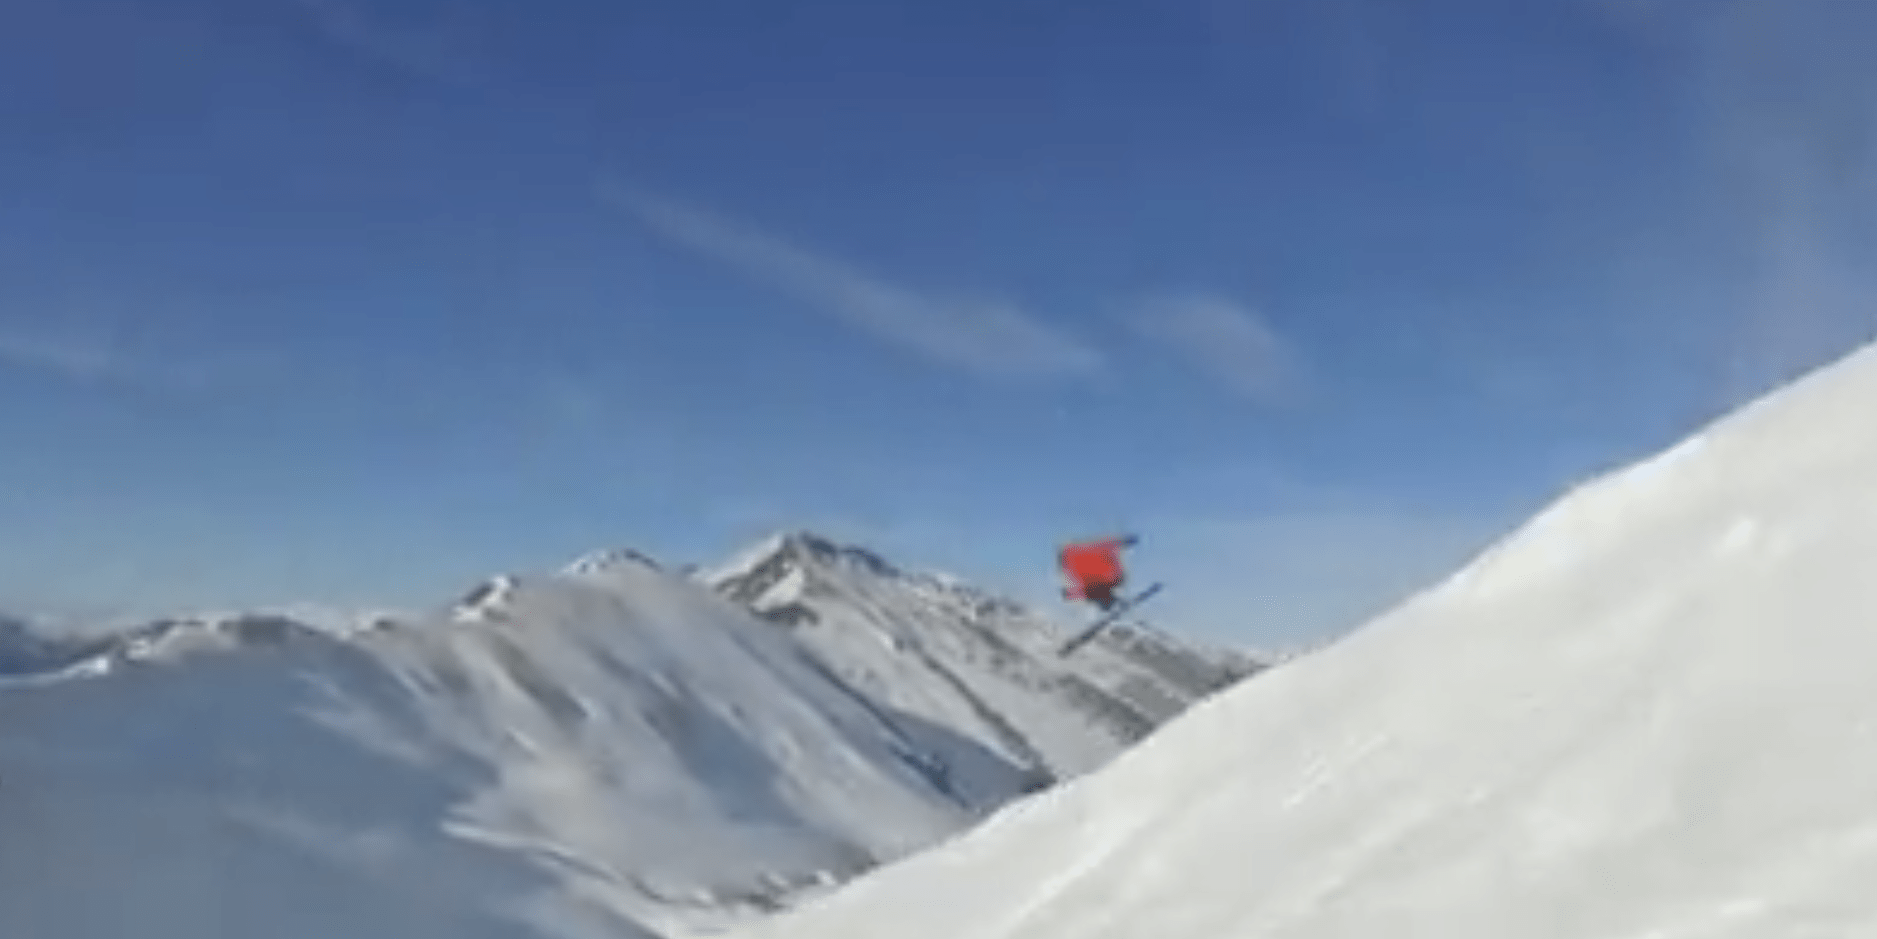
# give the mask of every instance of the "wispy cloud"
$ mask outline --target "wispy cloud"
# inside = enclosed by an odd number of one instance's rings
[[[542,379],[539,389],[540,412],[546,423],[553,429],[587,429],[603,423],[617,409],[617,404],[609,399],[596,383],[573,373],[550,373]]]
[[[602,199],[629,212],[666,239],[719,260],[747,275],[789,292],[819,310],[877,338],[935,362],[988,376],[1060,377],[1084,375],[1100,370],[1105,360],[1096,349],[1006,300],[939,297],[895,284],[848,263],[768,234],[746,223],[667,199],[603,184]]]
[[[469,86],[477,83],[477,73],[461,49],[462,39],[437,16],[423,22],[398,22],[370,0],[286,0],[303,13],[313,28],[329,42],[362,58],[424,80],[452,86]]]
[[[206,386],[231,373],[234,363],[175,355],[167,355],[133,347],[113,333],[52,330],[17,324],[0,323],[0,369],[29,371],[87,385],[122,385],[143,388],[191,389]]]
[[[1689,177],[1700,181],[1700,200],[1680,235],[1698,245],[1705,279],[1724,279],[1732,294],[1682,316],[1717,358],[1725,397],[1737,401],[1877,336],[1877,231],[1868,220],[1877,212],[1877,64],[1865,40],[1877,26],[1877,5],[1819,0],[1585,0],[1670,64],[1686,89],[1695,149]]]
[[[1158,298],[1141,305],[1130,322],[1143,335],[1172,349],[1228,390],[1263,404],[1290,400],[1302,387],[1304,372],[1300,358],[1258,313],[1230,300],[1208,294]]]
[[[55,374],[70,379],[87,382],[107,380],[133,371],[122,355],[109,344],[93,338],[83,339],[72,336],[55,336],[0,326],[0,364],[14,368]]]

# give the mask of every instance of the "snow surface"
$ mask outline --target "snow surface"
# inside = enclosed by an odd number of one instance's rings
[[[524,897],[548,879],[521,860],[450,836],[435,823],[470,794],[474,776],[441,772],[354,744],[302,716],[320,698],[313,687],[290,680],[287,660],[335,680],[368,682],[376,670],[365,655],[326,639],[318,649],[253,646],[174,667],[131,668],[99,678],[0,690],[0,936],[110,939],[263,936],[279,939],[386,936],[516,939],[537,935],[519,918],[526,910],[486,907],[485,897]]]
[[[1877,346],[1735,414],[1664,454],[1572,493],[1458,574],[1340,642],[1209,700],[1102,770],[1023,802],[953,842],[854,882],[834,896],[738,932],[739,939],[1319,939],[1335,937],[1429,937],[1433,939],[1705,939],[1877,936],[1877,637],[1870,611],[1877,608]]]
[[[277,614],[233,614],[160,621],[107,637],[50,639],[17,622],[0,622],[0,935],[75,939],[359,936],[618,939],[699,934],[769,911],[952,836],[1014,799],[1138,740],[1052,682],[1086,668],[1098,693],[1104,668],[1133,683],[1176,672],[1130,663],[1121,651],[1050,666],[1009,650],[1000,673],[1045,677],[1028,700],[1014,683],[979,698],[950,670],[897,668],[895,656],[933,660],[881,631],[970,630],[991,645],[999,628],[1022,629],[1039,648],[1064,634],[1019,608],[952,583],[941,590],[860,550],[794,534],[751,556],[758,568],[783,572],[819,628],[757,614],[731,581],[665,569],[634,551],[596,552],[544,577],[497,576],[434,614],[308,625]],[[1158,651],[1227,682],[1245,673],[1239,662],[1170,643]],[[1195,701],[1205,693],[1169,682],[1161,694]],[[870,677],[899,681],[886,695]]]

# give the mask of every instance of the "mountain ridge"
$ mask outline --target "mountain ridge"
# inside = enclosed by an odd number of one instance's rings
[[[1201,663],[1198,680],[1124,651],[1129,633],[1065,662],[1052,655],[1065,630],[1020,605],[947,576],[908,571],[857,545],[784,535],[749,546],[725,564],[671,568],[632,548],[594,550],[554,570],[493,574],[455,599],[415,613],[327,617],[312,625],[275,612],[162,619],[46,652],[23,626],[0,631],[0,665],[34,661],[56,669],[17,669],[0,687],[26,721],[0,742],[0,811],[23,791],[57,803],[61,792],[107,789],[125,806],[124,831],[176,825],[238,841],[178,848],[178,864],[198,864],[236,889],[273,890],[214,859],[281,849],[299,860],[305,844],[386,843],[396,879],[462,867],[524,892],[488,897],[488,914],[529,934],[578,939],[607,935],[685,936],[766,914],[952,836],[1020,799],[1100,765],[1209,692],[1206,680],[1239,681],[1246,671],[1172,643],[1176,663]],[[171,786],[181,777],[155,775],[139,791],[134,759],[153,738],[173,741],[161,759],[241,790],[241,819]],[[0,884],[0,933],[84,935],[56,925],[42,900],[12,895]],[[360,822],[375,785],[388,792],[433,790],[412,820]],[[243,768],[298,764],[309,749],[333,766],[303,776]],[[120,835],[75,823],[63,836],[115,845]],[[771,565],[760,589],[735,560]],[[800,622],[774,612],[799,603]],[[121,713],[114,725],[80,716]],[[306,929],[328,921],[309,908]],[[377,896],[365,908],[400,908]]]
[[[719,567],[699,572],[697,580],[791,630],[834,671],[887,698],[899,687],[928,687],[930,683],[906,681],[910,673],[931,678],[950,691],[951,703],[975,714],[1011,755],[1054,781],[1076,775],[1105,759],[1113,745],[1129,746],[1190,704],[1262,668],[1262,663],[1180,642],[1129,620],[1066,660],[1055,652],[1067,635],[1060,624],[1015,601],[977,588],[954,576],[905,570],[864,549],[798,530],[772,535]],[[1019,690],[1055,696],[1099,723],[1098,735],[1064,740],[1064,729],[1022,719],[1006,720],[1007,703]],[[899,654],[887,662],[866,661],[852,643],[860,635]],[[904,703],[921,713],[938,714],[946,705],[930,700]]]

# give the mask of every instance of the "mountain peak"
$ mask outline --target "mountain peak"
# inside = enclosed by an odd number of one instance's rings
[[[770,539],[777,553],[787,554],[796,560],[821,564],[841,566],[855,565],[882,576],[898,575],[899,571],[873,551],[849,542],[844,542],[813,531],[797,529],[779,533]]]
[[[601,575],[624,568],[635,568],[659,571],[663,568],[655,559],[635,549],[615,547],[592,551],[582,556],[563,568],[563,573],[573,576],[588,576]]]
[[[1061,779],[1097,764],[1197,700],[1260,669],[1259,664],[1193,646],[1146,628],[1118,627],[1070,660],[1055,651],[1066,636],[1060,625],[1023,604],[944,573],[899,568],[868,550],[811,531],[789,530],[769,535],[701,579],[709,589],[786,629],[831,673],[895,708],[939,726],[971,726],[997,742],[1005,757],[1044,778]],[[1027,699],[1035,724],[1004,714],[1011,701]]]
[[[777,583],[792,577],[805,578],[835,570],[857,570],[883,577],[901,577],[902,572],[873,551],[805,529],[788,529],[771,534],[733,557],[723,565],[701,573],[698,578],[713,589],[728,590],[746,602],[752,601]]]
[[[469,591],[452,607],[450,618],[456,622],[482,622],[503,618],[503,611],[520,582],[514,575],[498,575],[487,579]]]

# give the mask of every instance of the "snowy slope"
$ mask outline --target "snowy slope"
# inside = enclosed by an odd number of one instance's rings
[[[513,901],[545,886],[548,878],[523,860],[456,838],[439,825],[455,804],[471,795],[476,778],[373,751],[326,730],[314,715],[327,703],[311,676],[340,685],[370,684],[380,672],[365,653],[317,636],[298,646],[257,643],[190,659],[186,665],[150,664],[101,673],[105,676],[0,692],[0,936],[106,939],[267,936],[277,939],[328,939],[332,936],[516,939],[537,935]]]
[[[497,576],[434,615],[309,625],[274,613],[168,620],[77,644],[47,644],[21,625],[0,630],[11,674],[0,681],[0,934],[88,939],[274,936],[634,937],[689,934],[760,913],[947,838],[1038,785],[1037,766],[1016,757],[992,728],[1035,718],[949,722],[904,704],[944,698],[929,691],[877,696],[843,678],[793,632],[695,579],[630,551],[598,552],[548,576]],[[139,880],[133,887],[94,895],[96,884]]]
[[[1377,937],[1460,939],[1690,939],[1877,936],[1877,636],[1870,611],[1877,608],[1877,348],[1869,349],[1739,413],[1666,453],[1573,493],[1461,573],[1336,645],[1211,699],[1101,771],[1018,805],[963,838],[853,884],[830,899],[739,933],[746,939],[1231,939]]]
[[[827,679],[781,632],[733,604],[648,566],[618,565],[536,581],[506,579],[456,611],[448,628],[381,630],[360,640],[395,672],[416,708],[417,739],[434,738],[499,770],[499,778],[459,814],[475,836],[527,850],[564,869],[571,893],[595,897],[614,912],[663,930],[709,921],[719,909],[742,903],[761,905],[823,879],[842,879],[949,834],[1022,791],[1019,774],[967,740],[949,741],[958,751],[1002,767],[1003,787],[962,800],[903,729],[920,725]],[[379,718],[390,709],[381,705],[364,713]]]
[[[805,532],[785,532],[756,545],[720,568],[699,572],[700,581],[786,627],[831,674],[876,699],[966,739],[983,742],[1004,759],[1030,770],[1039,788],[1097,767],[1200,699],[1256,671],[1262,664],[1235,653],[1189,645],[1125,623],[1066,659],[1055,652],[1067,636],[1060,626],[1021,606],[939,574],[903,571],[864,549]]]

